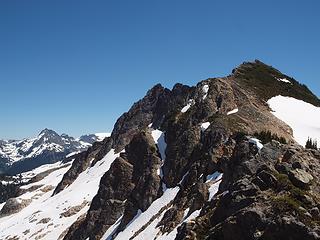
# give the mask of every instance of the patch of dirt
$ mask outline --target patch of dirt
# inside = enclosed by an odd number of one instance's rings
[[[49,186],[46,186],[40,189],[43,193],[49,192],[50,191],[54,189],[55,187],[51,185],[47,185]]]
[[[64,212],[63,211],[60,215],[60,218],[64,217],[68,217],[72,216],[76,214],[90,202],[86,201],[83,201],[82,204],[75,206],[71,207]]]
[[[40,220],[37,224],[45,224],[49,222],[50,220],[51,222],[51,218],[44,218]]]

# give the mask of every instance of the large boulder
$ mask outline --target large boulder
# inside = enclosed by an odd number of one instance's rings
[[[289,177],[293,184],[298,187],[303,189],[307,189],[308,188],[310,184],[313,179],[313,176],[304,170],[300,169],[296,168],[298,169],[291,170],[289,174]]]

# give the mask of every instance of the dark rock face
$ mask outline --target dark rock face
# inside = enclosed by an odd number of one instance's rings
[[[99,239],[110,226],[118,220],[123,213],[125,206],[125,201],[130,193],[134,186],[131,182],[133,167],[129,162],[120,157],[119,156],[112,164],[109,171],[101,178],[99,192],[94,198],[86,217],[80,225],[76,229],[71,228],[64,239],[87,239],[88,237],[91,239]]]
[[[242,64],[229,77],[208,79],[191,88],[177,83],[171,91],[156,84],[143,99],[134,104],[130,110],[119,118],[110,138],[99,145],[94,146],[76,160],[55,191],[56,194],[75,179],[78,174],[97,162],[112,148],[118,152],[125,149],[101,179],[99,191],[95,197],[85,218],[72,226],[64,239],[99,239],[107,229],[122,217],[119,225],[113,233],[113,237],[123,230],[139,211],[145,212],[155,200],[162,196],[163,192],[162,184],[169,188],[179,186],[179,193],[163,210],[163,217],[158,224],[159,234],[168,233],[177,228],[177,239],[319,239],[320,231],[319,197],[320,188],[317,183],[320,177],[320,152],[315,150],[306,150],[294,143],[291,128],[272,115],[266,101],[276,95],[292,96],[317,105],[320,101],[306,88],[278,71],[260,62]],[[250,143],[250,138],[254,133],[268,130],[286,139],[289,144],[283,145],[276,141],[268,142],[260,151],[255,145]],[[149,131],[151,122],[154,129],[161,129],[165,134],[165,140],[167,145],[165,162],[161,157]],[[209,199],[211,186],[220,181],[219,190],[215,196]],[[276,79],[285,77],[292,81],[292,91]],[[224,174],[222,180],[208,180],[209,176],[219,172]],[[197,210],[201,213],[190,222],[184,220]],[[204,122],[211,123],[205,130],[201,127]],[[189,102],[191,107],[186,111],[181,111]],[[239,111],[235,114],[227,114],[238,107]],[[280,86],[272,92],[273,85]],[[163,176],[158,175],[161,166]]]
[[[161,180],[157,173],[161,164],[158,151],[153,139],[149,132],[142,132],[133,137],[126,149],[126,153],[121,153],[121,157],[117,158],[112,164],[109,171],[102,177],[98,194],[94,198],[90,208],[85,219],[76,229],[72,227],[64,239],[85,239],[88,237],[91,239],[99,239],[109,227],[113,224],[123,215],[118,231],[122,230],[133,218],[139,209],[145,211],[158,196],[162,195]]]
[[[132,181],[135,186],[126,202],[126,208],[121,222],[119,226],[118,231],[120,231],[124,229],[128,223],[132,220],[139,210],[143,212],[146,211],[153,201],[158,198],[158,196],[162,195],[161,181],[160,177],[157,172],[160,168],[161,164],[161,160],[158,155],[157,148],[150,133],[146,132],[142,132],[135,136],[127,147],[126,149],[127,157],[128,161],[133,165],[133,172]]]
[[[142,129],[146,128],[151,122],[152,124],[154,112],[158,103],[160,96],[164,97],[169,90],[164,88],[160,85],[156,85],[150,90],[149,90],[144,98],[133,105],[129,111],[129,112],[123,114],[117,121],[111,136],[114,141],[113,149],[114,147],[117,152],[123,150],[126,145],[131,141],[132,137],[136,134]],[[167,108],[164,105],[163,108]]]

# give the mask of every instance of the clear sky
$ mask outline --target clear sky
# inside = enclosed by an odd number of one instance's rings
[[[101,1],[95,0],[1,0],[0,8],[0,139],[34,136],[43,128],[49,128],[75,136],[86,133],[111,131],[115,120],[135,102],[142,97],[149,88],[158,82],[170,88],[177,82],[192,85],[204,78],[228,75],[232,69],[244,61],[259,59],[306,84],[320,97],[319,71],[320,67],[320,1],[312,0],[225,1],[203,0],[199,1],[177,0],[146,1],[134,0]]]

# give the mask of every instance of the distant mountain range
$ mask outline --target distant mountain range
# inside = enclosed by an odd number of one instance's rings
[[[56,162],[74,154],[85,150],[97,141],[101,141],[110,134],[102,133],[84,135],[76,139],[66,134],[62,134],[60,135],[54,131],[49,129],[45,129],[40,132],[38,136],[34,138],[28,138],[21,140],[0,140],[0,172],[3,172],[11,174],[15,174],[30,170],[41,165]]]

